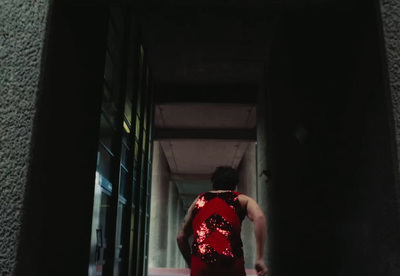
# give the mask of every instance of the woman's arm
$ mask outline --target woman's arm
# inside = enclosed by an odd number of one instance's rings
[[[264,257],[266,237],[267,232],[266,219],[260,207],[255,200],[249,197],[244,195],[239,195],[239,201],[241,201],[241,205],[245,207],[247,211],[247,215],[250,220],[253,221],[254,227],[254,232],[256,240],[256,262],[255,266],[258,275],[265,275],[268,271],[266,266],[264,262]]]

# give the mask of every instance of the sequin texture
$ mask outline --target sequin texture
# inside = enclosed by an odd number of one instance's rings
[[[218,194],[209,192],[201,195],[195,204],[193,211],[195,215],[204,216],[204,220],[194,226],[194,236],[192,250],[192,254],[201,259],[204,263],[209,264],[218,263],[223,266],[232,266],[235,262],[237,258],[243,257],[242,242],[240,236],[240,228],[244,215],[239,202],[237,194],[230,192],[222,193]],[[210,202],[208,213],[200,211]],[[218,201],[214,200],[217,198],[222,199]]]

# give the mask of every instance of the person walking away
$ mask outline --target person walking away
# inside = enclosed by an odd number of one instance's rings
[[[177,235],[177,240],[178,246],[186,262],[191,269],[191,276],[219,276],[223,275],[238,276],[242,276],[246,275],[244,265],[244,261],[241,236],[241,225],[246,215],[254,224],[254,231],[256,242],[256,260],[255,267],[258,276],[264,276],[268,271],[267,267],[264,262],[264,254],[266,238],[266,219],[260,207],[255,200],[248,196],[234,191],[238,182],[238,173],[234,168],[221,166],[216,169],[211,178],[213,185],[213,190],[199,195],[192,204],[189,209],[182,225]],[[193,243],[191,248],[189,244],[189,237],[193,235]]]

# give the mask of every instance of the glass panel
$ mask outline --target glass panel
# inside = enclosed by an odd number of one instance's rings
[[[112,22],[110,21],[108,29],[108,41],[107,45],[111,55],[114,59],[118,58],[120,54],[119,47],[120,43],[119,43],[115,28],[113,26]]]
[[[118,203],[117,217],[116,238],[115,266],[114,275],[120,275],[120,273],[122,266],[123,261],[122,257],[123,251],[123,247],[125,243],[124,240],[125,235],[124,234],[124,229],[125,221],[124,217],[125,209],[125,205],[121,202]]]
[[[97,240],[96,249],[96,276],[101,276],[102,274],[103,267],[106,261],[108,252],[107,249],[107,242],[109,234],[110,226],[107,222],[110,217],[110,203],[111,197],[102,191],[101,196],[99,219],[98,225],[96,229],[96,242]]]
[[[147,132],[149,135],[149,143],[150,143],[153,136],[152,133],[152,128],[150,123],[149,125],[149,129],[148,127]],[[151,148],[152,144],[151,146],[151,143],[149,148]]]
[[[135,146],[134,159],[137,160],[138,160],[139,146],[138,142],[136,140],[135,142]]]
[[[127,123],[130,128],[132,124],[132,103],[129,97],[127,96],[126,96],[124,112],[125,118]]]
[[[147,180],[149,184],[150,183],[151,185],[151,180],[152,170],[151,166],[152,166],[150,162],[148,162],[148,173],[147,178],[148,176]],[[149,190],[148,192],[150,192]]]
[[[114,103],[113,96],[110,89],[107,84],[108,83],[104,83],[103,88],[102,108],[103,111],[114,129],[116,128],[116,123],[115,123],[117,111],[117,108]]]
[[[119,71],[121,60],[119,59],[112,59],[111,55],[110,54],[108,50],[106,53],[106,61],[105,65],[104,78],[106,82],[109,87],[114,99],[118,99],[117,95],[121,92],[120,89],[120,80],[119,82],[120,76]]]
[[[147,109],[145,106],[144,111],[144,128],[146,131],[147,127]]]
[[[129,150],[125,143],[122,143],[121,150],[121,164],[126,168],[128,168],[128,164],[127,164],[128,162]]]
[[[147,193],[148,197],[147,202],[147,212],[149,215],[150,211],[150,206],[151,200],[150,195],[151,194]],[[146,189],[149,190],[149,189],[150,188]],[[149,184],[148,186],[150,186]]]
[[[146,148],[146,137],[147,139],[146,134],[147,134],[146,131],[143,131],[143,137],[142,148],[144,152]]]
[[[142,171],[144,168],[145,163],[146,161],[145,154],[146,153],[142,152],[142,156],[141,165]]]
[[[114,64],[113,77],[113,82],[111,88],[112,93],[115,95],[115,99],[119,99],[118,95],[119,95],[124,92],[122,91],[121,90],[121,83],[120,79],[121,75],[121,59],[117,59],[113,60]]]
[[[124,126],[123,133],[122,141],[129,150],[131,148],[128,146],[129,142],[129,136],[130,128],[128,132],[125,128]]]
[[[112,61],[111,57],[108,51],[106,53],[105,63],[104,78],[107,83],[109,87],[114,88],[114,82],[113,78],[114,74],[113,73],[114,69],[114,65]],[[110,91],[113,92],[115,91]]]
[[[137,185],[137,181],[135,177],[133,181],[132,197],[132,205],[135,206],[136,206],[136,199],[135,197],[137,192],[136,189]]]
[[[140,45],[140,65],[142,65],[144,60],[144,50],[142,45]]]
[[[120,170],[120,195],[126,198],[126,192],[128,180],[128,171],[124,168],[121,165]]]
[[[137,114],[141,114],[141,93],[142,95],[141,87],[139,87],[139,93],[137,95]],[[139,84],[141,83],[139,80]]]
[[[140,132],[140,119],[138,115],[137,114],[136,119],[135,131],[135,135],[138,139],[139,138]]]
[[[98,150],[98,161],[97,172],[104,178],[109,181],[111,181],[111,163],[113,158],[109,152],[109,150],[108,152],[102,144],[100,144]]]
[[[100,141],[106,146],[109,151],[111,151],[112,147],[111,148],[112,143],[112,140],[114,136],[115,132],[111,125],[110,120],[106,117],[104,113],[101,114],[100,125],[100,132],[99,137],[100,135]]]
[[[129,262],[129,271],[128,275],[134,275],[134,273],[132,271],[132,267],[134,251],[136,249],[136,245],[133,243],[134,237],[135,219],[135,209],[133,206],[131,209],[131,217],[130,234],[130,238],[129,247],[130,245],[129,254],[130,257]]]
[[[152,156],[151,157],[152,153],[152,145],[151,141],[149,141],[148,152],[147,153],[148,157],[147,155],[148,160],[151,160]],[[150,139],[150,137],[148,138]]]

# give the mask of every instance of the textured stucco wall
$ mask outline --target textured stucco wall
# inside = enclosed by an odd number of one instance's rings
[[[381,8],[381,13],[386,50],[387,64],[389,76],[389,82],[391,91],[395,133],[396,135],[397,154],[400,156],[400,2],[396,0],[380,0]],[[400,198],[400,186],[398,182],[397,187],[397,194],[399,200]],[[400,172],[400,162],[398,166]]]
[[[249,143],[248,147],[241,161],[239,168],[239,181],[237,189],[238,191],[256,199],[257,195],[257,191],[256,162],[256,156],[255,143]],[[253,223],[247,218],[243,221],[242,228],[242,232],[243,248],[245,260],[245,267],[250,269],[254,268],[256,254],[256,244],[255,240]]]
[[[0,11],[0,123],[0,261],[0,275],[6,275],[12,272],[15,265],[21,214],[21,208],[27,175],[27,170],[30,148],[30,140],[33,120],[35,113],[35,99],[38,88],[42,50],[44,41],[46,20],[49,3],[44,0],[1,0]]]

